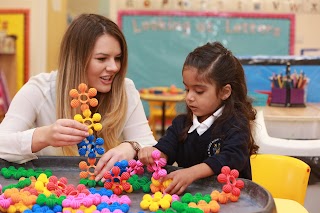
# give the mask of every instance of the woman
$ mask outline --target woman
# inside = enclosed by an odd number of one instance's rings
[[[101,137],[105,140],[104,147],[106,151],[99,161],[96,167],[96,180],[101,179],[104,173],[112,167],[116,161],[125,159],[129,160],[134,158],[141,147],[154,145],[156,142],[149,127],[139,95],[132,80],[126,78],[128,54],[126,41],[119,27],[112,21],[102,16],[94,14],[82,14],[73,21],[68,28],[61,43],[58,70],[50,73],[42,73],[31,78],[19,91],[13,99],[6,115],[0,126],[0,135],[1,139],[0,154],[1,158],[12,162],[21,163],[34,159],[40,155],[63,156],[73,156],[78,155],[77,144],[88,136],[88,126],[72,119],[79,110],[71,108],[70,103],[72,99],[69,95],[70,90],[78,87],[79,83],[86,83],[90,89],[92,87],[97,89],[98,106],[89,108],[93,113],[97,112],[102,115],[101,123],[103,128],[97,133],[97,137]]]

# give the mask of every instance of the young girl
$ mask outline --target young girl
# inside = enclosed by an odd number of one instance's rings
[[[255,120],[256,112],[252,106],[251,101],[247,96],[247,89],[244,71],[238,59],[218,42],[213,42],[197,48],[187,56],[186,60],[183,67],[182,74],[186,92],[186,97],[187,113],[176,117],[164,135],[154,147],[148,147],[141,149],[138,155],[140,160],[145,164],[154,163],[151,154],[154,149],[158,149],[167,160],[168,165],[175,163],[184,168],[173,172],[167,175],[166,179],[173,179],[172,183],[167,187],[166,192],[172,194],[182,194],[190,184],[196,180],[210,176],[219,174],[223,166],[228,166],[232,169],[238,169],[241,178],[252,179],[251,174],[250,155],[257,153],[258,147],[254,141],[251,131],[251,124]]]

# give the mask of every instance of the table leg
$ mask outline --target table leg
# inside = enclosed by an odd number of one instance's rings
[[[164,100],[162,103],[162,124],[161,131],[161,135],[162,137],[165,133],[165,124],[166,120],[165,122],[166,118],[166,114],[165,116],[166,110],[166,103]]]

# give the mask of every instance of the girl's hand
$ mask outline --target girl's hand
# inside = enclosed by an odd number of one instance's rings
[[[141,162],[145,165],[152,164],[154,163],[154,161],[152,157],[152,153],[154,150],[158,150],[154,147],[150,146],[149,147],[145,147],[140,150],[138,154],[138,158],[140,161]]]
[[[192,184],[195,179],[194,175],[191,169],[187,168],[183,169],[180,169],[172,172],[167,175],[164,179],[164,181],[170,179],[172,179],[172,181],[169,186],[165,189],[165,193],[181,195],[187,188],[190,184]]]
[[[58,119],[56,122],[48,126],[39,127],[35,129],[33,136],[32,143],[32,151],[35,152],[39,151],[44,148],[48,146],[59,147],[76,145],[84,139],[89,135],[88,131],[88,127],[86,125],[74,120],[70,119]]]
[[[208,177],[214,174],[211,168],[205,163],[201,163],[191,167],[177,170],[168,174],[164,179],[164,181],[169,179],[173,179],[169,186],[165,189],[165,192],[171,194],[176,194],[180,195],[181,194],[185,191],[187,187],[195,181],[202,178]]]
[[[116,147],[111,149],[102,156],[99,160],[96,166],[95,171],[96,178],[94,179],[97,181],[101,180],[104,181],[103,175],[113,167],[116,162],[123,160],[128,160],[134,159],[136,152],[133,148],[131,144],[127,143],[121,143]]]

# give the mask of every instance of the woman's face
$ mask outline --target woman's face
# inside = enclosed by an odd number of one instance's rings
[[[98,92],[105,93],[109,92],[111,90],[111,86],[116,74],[120,71],[121,65],[121,49],[120,44],[117,39],[108,34],[104,34],[97,39],[91,56],[87,70],[88,79],[89,87],[93,87],[97,89]]]

